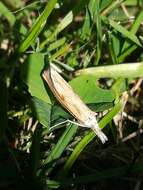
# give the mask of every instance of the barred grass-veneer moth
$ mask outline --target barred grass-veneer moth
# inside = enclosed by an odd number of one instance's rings
[[[104,143],[108,140],[106,136],[101,130],[98,125],[96,118],[96,113],[89,109],[87,106],[73,90],[71,87],[61,76],[54,68],[50,67],[50,68],[44,71],[42,75],[45,80],[48,84],[49,87],[58,101],[59,101],[64,108],[69,111],[69,113],[73,115],[77,120],[79,124],[79,126],[90,128],[93,130],[103,143]]]

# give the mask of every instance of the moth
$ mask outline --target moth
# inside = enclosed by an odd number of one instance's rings
[[[55,97],[66,110],[68,110],[69,113],[78,121],[79,125],[80,126],[84,127],[91,128],[99,138],[103,144],[104,143],[108,140],[108,139],[104,133],[103,133],[99,127],[96,117],[97,114],[88,108],[88,107],[81,99],[73,90],[72,88],[63,78],[53,67],[50,67],[41,74],[48,85]]]

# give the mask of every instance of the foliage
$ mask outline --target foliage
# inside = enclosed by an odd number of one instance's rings
[[[141,134],[143,103],[142,99],[143,87],[142,77],[143,73],[143,56],[142,52],[143,32],[143,5],[142,0],[121,0],[117,1],[109,0],[86,0],[62,1],[53,0],[45,1],[39,0],[35,1],[21,0],[1,0],[0,5],[0,84],[1,89],[0,106],[0,145],[1,149],[0,176],[0,189],[23,189],[27,188],[46,189],[88,189],[92,188],[101,189],[114,189],[115,184],[117,189],[139,189],[142,184],[142,141]],[[70,124],[64,121],[74,120],[74,118],[59,104],[42,78],[41,72],[51,64],[54,65],[86,104],[94,111],[98,113],[99,126],[103,129],[109,139],[106,144],[101,144],[92,131],[79,127],[75,124]]]

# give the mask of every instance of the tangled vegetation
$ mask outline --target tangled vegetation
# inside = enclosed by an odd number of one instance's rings
[[[143,142],[142,138],[143,128],[143,78],[143,0],[137,0],[62,0],[0,0],[0,7],[0,121],[0,189],[4,190],[31,189],[101,189],[133,189],[137,190],[142,189],[143,184],[142,180],[143,172]],[[97,113],[97,118],[100,127],[109,139],[104,145],[96,136],[92,130],[77,125],[75,120],[69,112],[60,105],[42,78],[42,73],[44,69],[50,67],[51,63],[55,67],[89,108]]]

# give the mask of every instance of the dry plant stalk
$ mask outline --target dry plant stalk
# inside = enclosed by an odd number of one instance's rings
[[[80,98],[73,90],[70,85],[66,82],[56,70],[51,67],[50,68],[44,71],[42,75],[45,80],[48,84],[49,87],[58,101],[59,101],[64,108],[69,111],[69,113],[73,115],[77,120],[78,121],[80,126],[84,127],[91,128],[100,139],[102,142],[103,143],[104,143],[108,140],[106,136],[101,130],[97,122],[96,117],[97,114],[88,108],[86,105]]]

